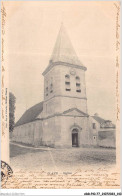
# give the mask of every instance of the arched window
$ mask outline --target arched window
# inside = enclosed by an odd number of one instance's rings
[[[70,79],[70,75],[66,74],[65,77],[65,79],[69,81]]]
[[[67,73],[65,76],[65,90],[67,91],[71,91],[70,84],[70,77]]]
[[[51,76],[50,88],[50,93],[54,92],[53,91],[53,78]]]
[[[80,94],[81,90],[80,77],[78,76],[76,76],[76,92],[79,92]]]

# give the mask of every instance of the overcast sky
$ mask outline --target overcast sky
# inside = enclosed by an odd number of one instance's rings
[[[86,76],[86,82],[88,105],[88,111],[90,115],[97,113],[103,118],[115,121],[115,58],[116,60],[115,51],[116,9],[113,2],[87,2],[89,1],[79,2],[72,1],[52,2],[47,1],[45,2],[33,1],[17,2],[6,2],[7,22],[6,21],[7,29],[7,40],[8,50],[7,50],[9,70],[9,89],[16,97],[16,120],[19,119],[26,109],[43,100],[43,78],[42,73],[47,66],[60,28],[62,21],[77,54],[83,65],[87,67]]]

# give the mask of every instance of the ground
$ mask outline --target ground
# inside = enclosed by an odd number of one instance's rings
[[[56,170],[59,169],[64,169],[66,170],[77,167],[83,167],[87,165],[98,166],[107,166],[112,165],[116,163],[116,153],[115,149],[99,148],[76,148],[64,149],[44,148],[36,148],[24,146],[17,144],[12,144],[11,142],[10,146],[10,150],[11,164],[12,168],[35,168],[50,169],[52,168]]]

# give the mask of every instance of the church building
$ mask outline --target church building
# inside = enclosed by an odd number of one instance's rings
[[[98,132],[101,131],[99,125],[98,128],[99,130],[94,131],[93,124],[99,124],[97,120],[102,118],[98,117],[96,121],[95,118],[88,115],[86,90],[85,75],[87,68],[82,64],[77,56],[68,36],[63,25],[61,26],[49,64],[42,74],[44,78],[44,101],[37,104],[32,107],[25,112],[15,125],[13,133],[12,140],[17,142],[29,144],[36,146],[64,147],[76,147],[94,145],[99,145],[99,136]],[[104,128],[103,132],[109,131],[109,134],[112,130],[113,137],[111,146],[115,148],[115,126],[110,122],[110,127]]]

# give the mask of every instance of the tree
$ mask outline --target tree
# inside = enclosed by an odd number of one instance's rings
[[[16,98],[13,93],[10,92],[9,95],[9,132],[12,132],[14,128],[15,122],[15,108]]]

